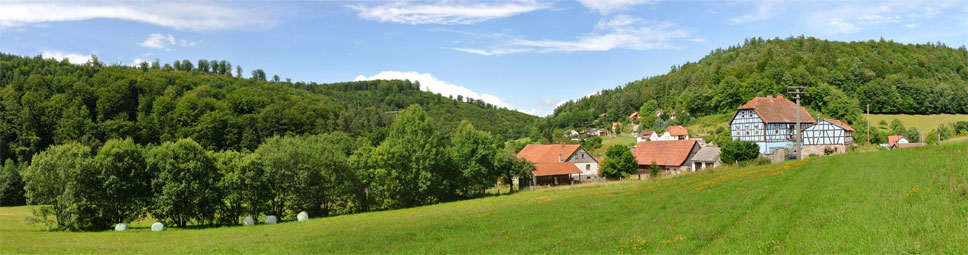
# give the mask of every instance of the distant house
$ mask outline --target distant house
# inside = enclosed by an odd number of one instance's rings
[[[800,115],[801,130],[812,126],[816,122],[805,109],[786,99],[781,94],[775,98],[771,96],[755,98],[738,108],[730,123],[731,136],[733,140],[752,141],[759,145],[760,153],[768,153],[773,149],[784,147],[792,147],[795,143],[796,116],[798,111]]]
[[[579,145],[575,144],[559,144],[545,145],[529,144],[520,151],[517,155],[519,157],[535,163],[536,170],[532,172],[535,177],[533,181],[537,185],[553,185],[570,184],[571,180],[582,181],[588,181],[598,179],[599,160],[593,158],[589,152]]]
[[[659,137],[657,133],[653,131],[645,131],[638,136],[636,138],[637,143],[639,143],[649,141],[656,141],[660,138]]]
[[[688,160],[702,149],[695,140],[673,140],[671,141],[655,141],[638,143],[633,152],[639,165],[637,170],[639,174],[648,174],[653,163],[659,167],[660,171],[676,173],[683,171],[687,171],[692,169]]]
[[[578,136],[579,134],[579,132],[573,129],[569,130],[564,131],[564,136],[567,137],[571,137]]]
[[[841,153],[846,152],[847,148],[853,144],[853,134],[855,130],[845,123],[839,120],[831,119],[824,119],[803,130],[803,155],[825,155],[828,151],[834,153]]]
[[[661,136],[659,136],[657,140],[663,141],[678,140],[689,140],[689,136],[688,132],[684,127],[680,126],[668,126],[665,132],[663,132]]]
[[[628,116],[628,118],[631,123],[636,123],[640,117],[640,116],[639,112],[635,112]]]
[[[910,143],[908,139],[905,137],[901,135],[897,135],[893,136],[889,136],[888,139],[888,149],[906,148],[910,147],[914,147],[925,146],[925,144],[923,143]]]
[[[688,160],[690,166],[692,171],[708,168],[706,167],[715,167],[720,165],[720,157],[721,151],[719,147],[714,147],[710,146],[708,147],[701,147],[699,151]]]
[[[897,144],[905,144],[909,143],[908,139],[901,135],[895,135],[893,136],[889,136],[888,139],[888,144],[890,148],[895,148]]]

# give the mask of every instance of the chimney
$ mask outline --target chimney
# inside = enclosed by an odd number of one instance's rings
[[[777,99],[784,99],[783,95],[782,94],[778,94],[780,95],[777,95]]]
[[[560,154],[558,154],[558,161],[559,163],[562,162],[562,155]]]

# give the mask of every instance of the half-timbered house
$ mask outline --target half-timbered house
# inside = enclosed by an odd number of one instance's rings
[[[816,122],[805,109],[786,99],[781,95],[776,96],[757,97],[739,107],[730,122],[731,136],[733,140],[752,141],[759,145],[760,153],[769,153],[773,150],[783,147],[792,147],[795,143],[796,115],[799,110],[801,130],[812,125]]]
[[[824,119],[814,125],[804,129],[803,134],[804,155],[808,155],[812,154],[819,155],[823,155],[831,153],[841,153],[846,152],[847,148],[853,144],[853,133],[855,130],[845,123],[839,120],[829,119]]]

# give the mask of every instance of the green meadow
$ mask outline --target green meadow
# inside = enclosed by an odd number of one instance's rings
[[[870,114],[870,122],[872,127],[876,127],[880,126],[880,121],[884,121],[889,124],[895,119],[897,119],[907,128],[913,127],[926,132],[937,129],[940,124],[950,125],[952,123],[959,121],[968,121],[968,114],[945,114],[923,115],[901,114]]]
[[[30,207],[0,207],[0,253],[414,253],[853,253],[927,253],[968,254],[968,142],[958,141],[936,146],[828,156],[770,165],[744,168],[725,167],[703,172],[638,181],[634,180],[579,186],[538,189],[515,194],[399,210],[357,214],[270,225],[192,229],[172,229],[162,232],[149,232],[149,221],[132,223],[134,229],[123,232],[48,232],[43,226],[25,224]]]

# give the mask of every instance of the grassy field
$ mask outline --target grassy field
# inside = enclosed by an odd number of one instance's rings
[[[938,126],[943,123],[947,125],[954,122],[961,121],[968,121],[968,114],[947,114],[925,115],[913,115],[899,114],[895,115],[887,114],[870,114],[870,122],[873,127],[877,127],[882,120],[889,124],[895,119],[899,119],[906,128],[914,127],[918,129],[926,132],[937,129]]]
[[[596,157],[603,157],[608,148],[615,145],[619,145],[634,146],[636,143],[636,138],[629,136],[617,136],[615,137],[601,137],[603,138],[601,147],[592,151],[592,155]]]
[[[409,209],[313,219],[307,222],[291,222],[274,225],[201,229],[174,229],[162,232],[147,232],[147,222],[134,223],[135,229],[124,232],[111,231],[88,233],[46,232],[40,227],[23,223],[28,207],[0,208],[0,253],[430,253],[841,253],[929,253],[968,254],[968,156],[968,142],[926,147],[820,157],[802,161],[747,168],[721,168],[700,173],[669,176],[647,181],[629,181],[548,189]]]

